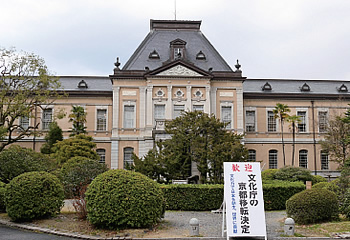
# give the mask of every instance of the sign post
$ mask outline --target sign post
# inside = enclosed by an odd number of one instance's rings
[[[254,162],[224,162],[224,203],[226,210],[226,231],[228,240],[232,237],[263,237],[267,239],[263,196],[260,163]]]

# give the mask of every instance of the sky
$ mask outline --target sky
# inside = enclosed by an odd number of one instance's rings
[[[1,11],[0,18],[0,48],[14,48],[34,53],[45,59],[46,64],[53,74],[61,76],[107,76],[113,73],[115,58],[119,57],[121,64],[125,64],[150,30],[150,19],[163,20],[202,20],[201,30],[226,61],[234,69],[237,58],[242,66],[243,76],[250,78],[283,79],[319,79],[350,80],[350,0],[186,0],[168,0],[10,0],[0,0]]]

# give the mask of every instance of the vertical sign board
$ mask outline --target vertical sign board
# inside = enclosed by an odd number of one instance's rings
[[[255,236],[260,237],[266,237],[266,228],[263,196],[260,163],[254,162],[224,162],[224,198],[226,205],[226,220],[227,240],[230,237],[251,237]]]

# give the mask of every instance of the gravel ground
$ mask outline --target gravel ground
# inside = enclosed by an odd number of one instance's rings
[[[198,212],[186,211],[182,212],[178,211],[166,211],[164,220],[168,223],[169,228],[166,232],[168,236],[163,236],[162,233],[164,231],[159,231],[157,237],[169,237],[173,235],[181,237],[189,236],[190,229],[189,222],[191,218],[197,218],[199,221],[199,232],[202,237],[222,237],[222,214],[207,212]],[[267,232],[268,239],[272,239],[280,236],[283,232],[283,220],[286,216],[285,211],[270,211],[265,213],[266,218]]]

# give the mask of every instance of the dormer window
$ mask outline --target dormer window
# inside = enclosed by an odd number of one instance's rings
[[[338,89],[339,92],[348,92],[348,87],[347,89],[346,85],[342,84]]]
[[[78,88],[88,88],[88,87],[87,83],[83,80],[81,80],[78,84]]]
[[[182,59],[186,57],[185,49],[186,43],[186,42],[180,39],[173,40],[175,41],[170,42],[171,54],[171,60],[173,60]]]
[[[153,50],[149,55],[149,59],[160,59],[160,57],[157,51],[155,50]]]
[[[201,51],[196,55],[196,59],[199,60],[206,60],[206,58],[205,54]]]
[[[265,91],[271,91],[272,90],[272,86],[267,82],[263,85],[262,90]]]
[[[304,83],[302,87],[299,89],[302,91],[310,91],[311,90],[309,85],[306,83]]]

